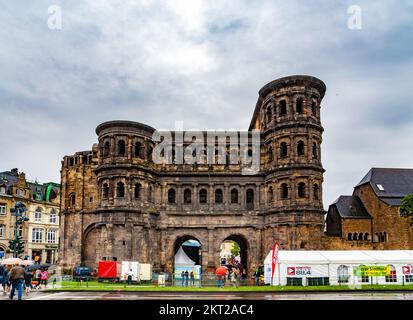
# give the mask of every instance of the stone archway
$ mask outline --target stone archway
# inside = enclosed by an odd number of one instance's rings
[[[202,266],[202,243],[197,237],[190,235],[182,235],[184,236],[179,236],[175,239],[173,247],[173,252],[172,256],[174,260],[173,261],[173,267],[175,267],[175,256],[178,251],[183,244],[188,241],[191,240],[198,242],[200,246],[199,245],[198,252],[198,259],[194,254],[190,256],[191,260],[192,260],[197,264]]]
[[[230,235],[225,237],[221,242],[222,243],[229,241],[235,242],[239,246],[240,250],[240,261],[239,261],[243,269],[245,270],[246,274],[248,274],[249,259],[249,255],[248,253],[249,249],[249,245],[248,241],[246,237],[240,234],[232,234]]]
[[[81,257],[81,264],[88,267],[92,268],[92,269],[96,267],[98,262],[97,248],[98,242],[98,233],[96,224],[93,224],[86,229],[83,236],[83,243]]]

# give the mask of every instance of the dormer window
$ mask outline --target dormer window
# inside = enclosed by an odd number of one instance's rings
[[[0,186],[0,194],[6,194],[6,187],[4,186]]]

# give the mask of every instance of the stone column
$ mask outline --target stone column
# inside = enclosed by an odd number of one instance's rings
[[[209,211],[212,212],[214,208],[214,191],[213,184],[209,184],[208,196],[209,198],[208,197],[209,207]]]
[[[225,183],[224,192],[224,207],[225,211],[228,211],[229,201],[229,184],[227,183]]]
[[[214,229],[213,227],[209,227],[208,230],[208,261],[207,268],[210,269],[215,269],[214,252],[215,248],[214,237]]]
[[[198,210],[199,207],[198,204],[199,199],[198,194],[198,188],[196,184],[192,184],[193,188],[192,201],[194,210]]]

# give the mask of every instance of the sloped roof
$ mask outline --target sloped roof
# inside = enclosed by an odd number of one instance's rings
[[[413,169],[385,168],[372,168],[356,186],[356,188],[365,184],[369,183],[379,199],[390,205],[396,206],[401,205],[401,199],[410,194],[413,194]]]
[[[331,205],[336,207],[338,212],[341,217],[348,218],[371,218],[371,217],[367,210],[358,196],[341,196]]]

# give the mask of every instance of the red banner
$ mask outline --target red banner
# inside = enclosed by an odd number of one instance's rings
[[[275,242],[272,251],[272,275],[271,279],[273,280],[275,269],[277,262],[278,258],[278,254],[280,247],[278,242]]]

